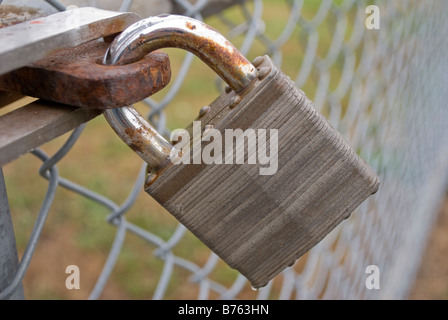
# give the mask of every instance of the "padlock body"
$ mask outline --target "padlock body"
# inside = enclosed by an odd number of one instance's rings
[[[266,130],[266,143],[257,140],[255,151],[246,144],[245,164],[224,164],[224,154],[222,164],[194,164],[193,151],[189,164],[168,165],[158,176],[145,186],[145,190],[231,267],[236,269],[249,279],[254,288],[262,287],[277,274],[292,264],[320,241],[368,197],[379,189],[379,178],[320,113],[315,110],[311,102],[293,83],[266,55],[259,69],[270,70],[262,79],[256,79],[249,88],[238,94],[232,91],[223,94],[210,105],[210,110],[199,118],[203,129],[212,126],[225,136],[225,129]],[[277,129],[277,168],[273,174],[260,175],[260,169],[268,166],[258,162],[254,164],[247,163],[250,155],[264,147],[267,151],[276,149],[270,146],[270,129]],[[188,128],[191,138],[191,150],[193,150],[193,125]],[[223,155],[225,149],[223,140]]]

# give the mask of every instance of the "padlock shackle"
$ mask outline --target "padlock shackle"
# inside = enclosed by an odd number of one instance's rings
[[[175,15],[162,15],[142,20],[132,25],[115,38],[103,59],[103,63],[108,65],[132,63],[139,60],[149,53],[157,49],[169,47],[181,48],[191,52],[200,58],[222,78],[231,88],[237,92],[244,90],[256,78],[257,70],[234,46],[217,31],[200,21],[188,17]],[[172,145],[162,136],[132,107],[123,107],[114,109],[108,109],[103,113],[106,119],[120,138],[129,146],[148,164],[149,172],[155,172],[169,164]]]
[[[176,15],[163,15],[152,17],[139,21],[124,31],[114,39],[104,59],[104,64],[125,64],[137,61],[152,51],[162,48],[180,48],[191,52],[197,56],[219,75],[231,88],[237,92],[244,90],[253,80],[256,76],[256,68],[224,37],[216,30],[201,21],[188,17]]]

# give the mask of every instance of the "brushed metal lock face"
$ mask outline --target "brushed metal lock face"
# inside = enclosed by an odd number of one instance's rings
[[[200,117],[183,132],[182,140],[173,146],[166,140],[132,108],[105,110],[105,117],[120,137],[148,163],[145,191],[157,201],[230,266],[246,276],[254,288],[260,288],[319,242],[369,196],[378,190],[379,179],[363,160],[359,157],[322,115],[318,113],[305,95],[267,56],[257,58],[253,65],[229,42],[215,30],[199,21],[182,16],[159,16],[143,20],[130,27],[115,39],[104,59],[106,63],[117,64],[135,61],[151,51],[165,47],[178,47],[193,52],[211,67],[229,86],[225,93],[200,111]],[[213,154],[212,161],[203,155]]]
[[[255,288],[262,287],[271,279],[319,242],[369,196],[378,190],[379,180],[375,174],[332,127],[322,115],[318,113],[302,91],[296,88],[294,83],[265,56],[257,68],[267,74],[261,80],[257,79],[241,94],[231,91],[222,95],[203,111],[198,119],[203,130],[212,127],[225,137],[225,129],[278,130],[278,140],[276,148],[270,148],[271,139],[257,139],[256,147],[278,152],[277,170],[272,174],[260,175],[260,169],[267,166],[259,163],[249,164],[247,160],[251,156],[247,141],[245,151],[245,164],[194,164],[193,152],[190,153],[190,164],[171,164],[158,173],[149,174],[145,190],[229,265],[245,275]],[[190,150],[193,150],[193,124],[187,130],[191,136]],[[201,150],[211,142],[202,142]]]

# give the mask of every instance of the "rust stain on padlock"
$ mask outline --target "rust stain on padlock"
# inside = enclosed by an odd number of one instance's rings
[[[109,45],[105,42],[95,40],[73,48],[60,50],[41,60],[28,66],[0,76],[0,89],[6,91],[17,92],[22,94],[81,107],[85,107],[101,109],[121,107],[133,104],[144,99],[165,87],[170,81],[171,73],[168,56],[162,52],[154,52],[131,64],[120,66],[110,66],[102,65],[102,59]]]
[[[134,151],[138,153],[141,152],[145,152],[149,146],[148,147],[148,142],[144,137],[153,135],[157,133],[154,128],[147,126],[146,127],[130,128],[130,127],[125,129],[125,132],[128,138],[128,146]],[[171,147],[161,147],[160,152],[169,155],[171,150]]]
[[[194,24],[190,22],[186,22],[186,27],[190,29],[190,30],[194,30],[196,29],[196,25],[194,25]]]
[[[142,151],[144,147],[143,142],[139,139],[138,138],[144,134],[143,129],[141,128],[134,129],[132,128],[126,128],[125,132],[129,137],[130,141],[132,141],[129,145],[129,146],[134,152]]]
[[[251,65],[249,61],[242,55],[238,51],[227,39],[223,43],[219,43],[212,37],[205,36],[201,37],[191,32],[184,32],[180,38],[173,37],[173,42],[176,42],[176,47],[188,49],[184,47],[186,43],[191,44],[196,48],[195,52],[200,59],[209,62],[210,67],[219,73],[224,71],[230,78],[238,78],[241,67]],[[185,26],[190,30],[196,30],[196,25],[190,21],[186,21]],[[200,26],[214,33],[218,31],[207,25]],[[234,66],[234,68],[225,68],[222,66],[230,66]],[[202,52],[208,52],[208,55],[203,55]]]

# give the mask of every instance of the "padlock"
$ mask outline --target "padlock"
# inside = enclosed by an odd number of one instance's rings
[[[228,41],[217,31],[202,22],[187,17],[170,15],[149,18],[135,24],[115,39],[104,59],[105,64],[122,64],[137,60],[153,50],[165,47],[179,47],[194,53],[210,66],[228,85],[224,93],[208,106],[201,109],[199,118],[183,132],[178,130],[177,144],[171,144],[153,129],[135,109],[128,107],[105,111],[105,116],[117,134],[148,163],[145,190],[231,267],[236,269],[248,279],[254,288],[263,287],[276,275],[289,266],[319,242],[379,188],[379,178],[320,113],[316,111],[311,102],[279,68],[267,56],[255,58],[253,65]]]

